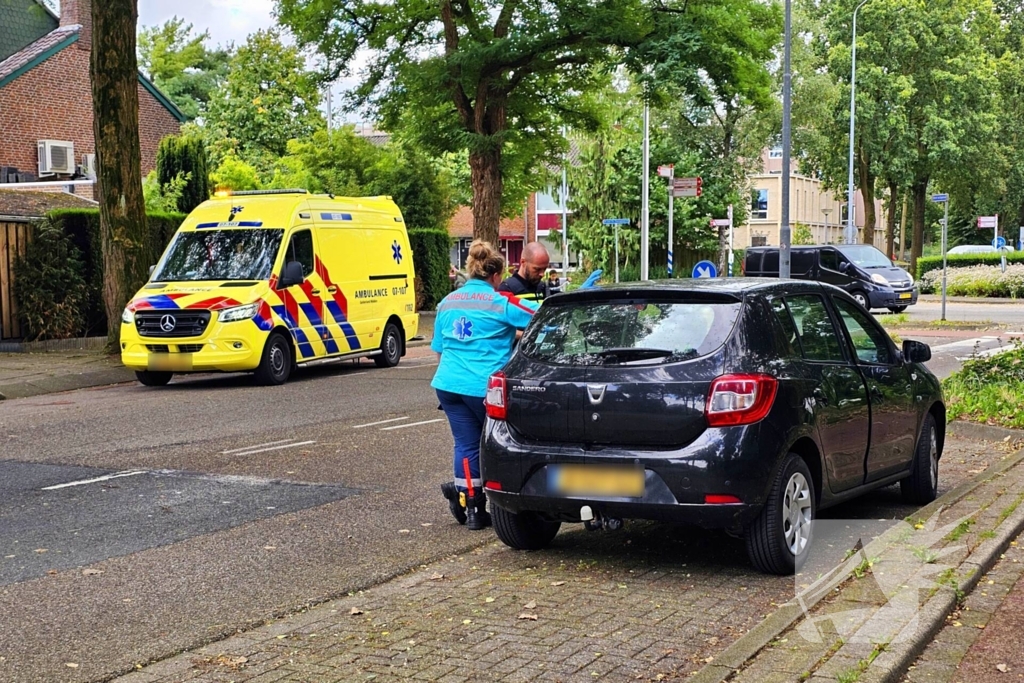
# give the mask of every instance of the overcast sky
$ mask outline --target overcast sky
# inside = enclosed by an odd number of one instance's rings
[[[274,22],[271,13],[273,6],[273,0],[139,0],[139,27],[161,24],[175,16],[183,18],[195,26],[196,33],[208,30],[213,44],[242,43],[248,35],[259,29],[272,26]]]

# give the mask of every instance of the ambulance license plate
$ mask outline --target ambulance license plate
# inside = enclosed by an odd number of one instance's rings
[[[899,298],[902,299],[908,299],[912,298],[912,293],[908,292],[904,293],[900,293]]]
[[[645,489],[645,473],[643,469],[627,467],[572,465],[553,465],[548,467],[548,487],[550,491],[564,495],[581,496],[632,497],[643,497]]]
[[[187,372],[193,369],[193,353],[150,353],[148,357],[147,367],[149,371]]]

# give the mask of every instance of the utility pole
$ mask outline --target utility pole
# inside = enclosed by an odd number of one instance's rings
[[[649,281],[649,242],[650,238],[649,229],[649,128],[650,113],[645,87],[644,97],[643,125],[642,164],[642,204],[641,227],[641,248],[640,281]]]
[[[791,165],[791,108],[792,103],[791,82],[791,0],[785,0],[783,100],[782,147],[782,210],[780,232],[780,249],[779,278],[789,278],[791,273],[791,246],[792,236],[790,224],[790,187]]]
[[[854,182],[854,161],[855,119],[856,101],[855,103],[856,77],[857,31],[857,14],[868,0],[862,0],[854,10],[852,22],[851,87],[849,139],[848,172],[848,211],[845,244],[856,244]]]

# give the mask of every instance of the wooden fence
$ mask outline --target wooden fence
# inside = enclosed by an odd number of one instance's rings
[[[21,338],[21,328],[17,314],[17,304],[13,296],[14,264],[17,257],[24,255],[29,238],[31,225],[24,222],[10,222],[0,221],[0,339]]]

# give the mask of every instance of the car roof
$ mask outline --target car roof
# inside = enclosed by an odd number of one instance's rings
[[[738,301],[750,293],[776,294],[810,292],[822,292],[821,283],[813,281],[788,279],[741,277],[737,278],[686,278],[638,282],[615,283],[587,289],[581,289],[551,297],[561,303],[568,303],[578,300],[602,300],[648,296],[695,295],[699,298],[706,298]]]

